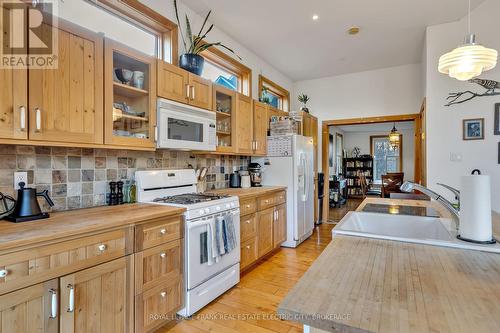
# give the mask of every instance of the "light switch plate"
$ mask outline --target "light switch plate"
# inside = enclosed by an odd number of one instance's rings
[[[455,162],[461,162],[463,158],[461,153],[456,152],[452,152],[451,154],[450,152],[450,161]]]
[[[14,189],[19,189],[19,185],[17,185],[21,182],[24,182],[27,186],[28,182],[27,175],[27,172],[15,172],[14,175]]]

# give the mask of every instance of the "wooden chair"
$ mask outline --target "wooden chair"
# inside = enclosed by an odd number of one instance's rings
[[[359,177],[359,182],[361,187],[363,198],[365,198],[368,196],[374,196],[381,197],[382,193],[380,189],[372,188],[372,187],[368,182],[367,178],[366,177],[363,173],[361,173],[357,176]]]
[[[400,188],[404,181],[404,173],[393,173],[391,174],[383,175],[381,176],[382,180],[382,186],[381,190],[383,199],[384,198],[386,198],[390,197],[390,193],[402,193],[401,189]]]

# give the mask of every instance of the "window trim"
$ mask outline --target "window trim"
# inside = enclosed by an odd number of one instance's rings
[[[158,40],[157,51],[157,55],[159,59],[166,60],[166,54],[168,53],[172,64],[178,65],[179,56],[178,53],[178,26],[173,22],[139,1],[135,0],[86,0],[124,19],[157,36]]]
[[[261,96],[262,90],[264,86],[271,92],[276,95],[282,98],[282,105],[280,110],[287,112],[289,112],[290,108],[290,92],[287,90],[261,74],[259,74],[259,82],[258,87],[259,97]]]
[[[209,48],[201,53],[205,60],[216,66],[237,76],[238,78],[238,92],[243,94],[251,98],[252,96],[252,70],[235,59],[222,51],[214,47]]]
[[[373,168],[375,167],[374,163],[375,160],[373,144],[373,140],[379,138],[385,138],[389,139],[389,135],[374,135],[370,136],[370,153],[373,159]],[[403,135],[399,133],[400,137],[399,150],[400,151],[399,158],[400,162],[399,165],[400,167],[398,172],[403,172]]]
[[[344,140],[344,135],[340,133],[336,132],[335,133],[335,151],[334,162],[335,164],[337,163],[337,159],[339,156],[341,161],[343,160]],[[340,153],[337,150],[337,142],[339,139],[340,138],[342,142],[342,145]],[[338,175],[343,173],[343,169],[341,166],[340,170],[338,165],[336,165],[336,169],[337,175]]]

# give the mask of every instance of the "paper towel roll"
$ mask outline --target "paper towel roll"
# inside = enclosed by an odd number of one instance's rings
[[[460,226],[459,230],[461,238],[477,241],[492,241],[492,224],[491,201],[491,192],[490,177],[486,175],[469,175],[461,177],[460,206]]]

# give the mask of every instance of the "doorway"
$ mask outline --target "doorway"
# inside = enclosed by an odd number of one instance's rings
[[[381,185],[381,176],[390,173],[406,173],[405,180],[411,180],[421,184],[424,169],[422,151],[422,140],[424,136],[422,132],[422,114],[415,114],[399,115],[382,117],[360,118],[323,121],[322,126],[322,169],[325,175],[323,211],[323,216],[330,216],[330,184],[334,187],[335,197],[346,197],[347,201],[335,207],[347,207],[351,210],[362,201],[366,189],[362,188],[359,182],[361,173],[364,180],[376,187]],[[394,125],[400,135],[398,144],[392,144],[388,136]],[[347,185],[340,190],[338,179],[343,180]],[[340,214],[334,214],[333,219]],[[349,167],[345,164],[349,161]],[[337,204],[333,197],[333,203]]]

